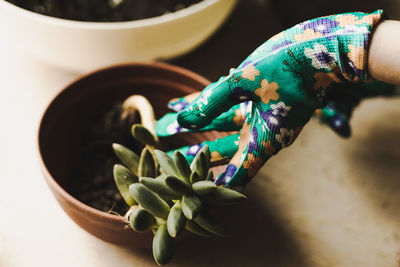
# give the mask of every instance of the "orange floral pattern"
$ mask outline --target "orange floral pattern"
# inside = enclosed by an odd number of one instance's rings
[[[270,40],[275,41],[276,41],[284,37],[284,32],[279,32],[281,33],[276,34],[270,38]]]
[[[263,163],[262,159],[258,157],[257,157],[253,154],[248,154],[247,156],[247,160],[243,162],[243,166],[246,170],[247,168],[247,176],[250,178],[254,176],[259,170],[262,167]]]
[[[260,75],[260,71],[255,68],[254,65],[250,64],[243,69],[242,74],[242,78],[243,78],[247,79],[251,81],[254,81],[256,77]]]
[[[212,163],[214,161],[218,161],[223,159],[223,158],[219,152],[217,151],[212,151],[211,154],[211,159]]]
[[[366,23],[369,25],[373,25],[377,23],[380,19],[382,15],[380,14],[373,13],[362,17],[361,19],[357,16],[351,14],[341,15],[337,16],[335,20],[338,22],[340,27],[344,27],[350,25],[357,25],[361,24]]]
[[[354,65],[358,70],[364,70],[362,69],[366,68],[366,56],[367,54],[365,50],[362,46],[356,47],[350,44],[348,47],[349,51],[347,55],[350,61],[351,60],[352,61]]]
[[[320,32],[315,32],[313,29],[309,28],[305,30],[304,31],[303,33],[299,33],[294,35],[294,39],[297,41],[304,41],[313,39],[318,38],[323,36],[324,35]]]
[[[255,94],[261,98],[261,100],[264,104],[268,104],[270,101],[271,100],[277,101],[279,99],[279,95],[277,92],[278,88],[279,90],[279,85],[275,82],[273,82],[269,83],[267,79],[263,79],[261,82],[261,87],[255,90]]]
[[[313,89],[316,91],[322,90],[326,90],[333,82],[340,82],[340,79],[336,76],[334,72],[327,73],[323,72],[318,72],[314,74],[314,77],[316,81],[314,84]]]
[[[271,143],[268,139],[267,141],[262,141],[262,145],[264,149],[264,153],[271,156],[277,153],[276,149]]]
[[[233,118],[232,119],[234,123],[234,124],[239,126],[243,125],[244,119],[245,119],[245,115],[243,114],[242,113],[240,109],[236,109],[235,112],[235,114]]]

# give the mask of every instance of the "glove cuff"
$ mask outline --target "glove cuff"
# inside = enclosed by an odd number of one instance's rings
[[[334,21],[338,23],[339,28],[336,32],[340,41],[339,50],[341,61],[341,71],[344,78],[351,82],[363,81],[364,82],[371,80],[367,66],[368,54],[371,38],[375,29],[380,22],[386,18],[383,10],[379,10],[368,14],[356,12],[336,15]]]

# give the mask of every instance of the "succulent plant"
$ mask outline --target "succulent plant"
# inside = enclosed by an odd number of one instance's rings
[[[210,152],[208,146],[203,146],[190,165],[182,153],[175,151],[173,159],[163,151],[156,149],[159,141],[152,131],[140,124],[133,124],[132,129],[132,136],[145,144],[140,157],[133,151],[119,144],[113,144],[113,148],[117,156],[125,166],[118,164],[114,165],[114,178],[117,186],[127,204],[131,207],[125,216],[128,220],[133,230],[138,231],[152,230],[154,234],[153,243],[153,256],[158,265],[166,264],[172,258],[174,239],[180,235],[185,229],[202,237],[221,236],[230,236],[229,232],[210,214],[210,210],[216,205],[233,204],[245,199],[244,195],[228,188],[216,186],[213,181],[213,174],[210,168]]]

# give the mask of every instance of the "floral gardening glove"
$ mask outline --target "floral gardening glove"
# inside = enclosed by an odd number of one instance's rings
[[[314,116],[322,123],[327,125],[338,134],[343,137],[350,137],[350,130],[349,119],[350,119],[354,108],[358,105],[360,101],[366,98],[381,96],[389,96],[400,95],[400,91],[397,86],[377,81],[366,83],[359,83],[355,84],[341,83],[336,84],[327,96],[328,100],[327,104],[323,109],[318,109],[314,112]],[[200,91],[184,97],[170,100],[168,107],[176,112],[166,114],[163,118],[158,121],[156,129],[158,135],[163,137],[173,135],[177,133],[192,131],[205,131],[209,130],[230,131],[239,131],[242,127],[247,114],[251,112],[251,104],[249,101],[236,105],[216,118],[207,126],[197,130],[189,130],[180,126],[177,121],[178,112],[182,110],[200,95]],[[198,152],[206,143],[209,147],[212,155],[211,162],[215,165],[225,163],[232,158],[238,149],[239,139],[239,134],[232,134],[232,135],[213,141],[207,141],[203,143],[190,146],[182,147],[178,149],[190,163]],[[277,122],[279,118],[279,114],[277,113],[270,117],[271,123]],[[169,154],[172,158],[174,151],[169,151]]]
[[[273,37],[257,49],[236,69],[232,69],[229,75],[206,87],[199,97],[178,114],[179,126],[189,129],[200,129],[208,125],[222,113],[239,103],[249,101],[251,110],[247,115],[241,131],[238,148],[224,173],[216,179],[215,183],[232,187],[245,185],[267,160],[281,149],[290,145],[296,138],[316,109],[324,107],[327,103],[327,97],[337,84],[360,83],[369,81],[366,67],[368,46],[373,29],[382,18],[382,10],[370,14],[360,13],[348,13],[313,19],[297,25]]]
[[[378,81],[374,81],[367,83],[357,83],[355,84],[341,83],[336,84],[330,91],[330,93],[327,97],[327,104],[324,108],[316,110],[313,115],[322,123],[327,125],[339,135],[343,137],[349,137],[351,133],[349,122],[354,108],[364,99],[382,96],[387,97],[400,95],[400,88],[395,85],[393,85]],[[196,131],[218,130],[223,131],[239,131],[243,125],[244,119],[250,110],[248,106],[252,105],[248,102],[244,102],[234,106],[230,109],[219,116],[208,125]],[[181,132],[187,132],[189,130],[180,126],[177,121],[177,113],[182,110],[200,95],[200,92],[177,99],[171,100],[168,105],[170,109],[177,111],[174,113],[168,113],[162,119],[158,121],[157,128],[157,134],[160,136],[169,136]],[[193,153],[187,156],[189,161],[193,158],[197,150],[194,146],[192,149]],[[228,151],[236,151],[238,147],[234,147]],[[182,148],[181,151],[185,153],[187,149]],[[213,142],[206,142],[213,147]],[[222,143],[220,150],[225,147]],[[201,148],[200,144],[195,147]]]

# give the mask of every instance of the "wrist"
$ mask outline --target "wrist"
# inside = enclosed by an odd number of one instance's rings
[[[400,39],[397,37],[400,36],[400,21],[386,20],[378,25],[372,35],[368,53],[368,70],[372,78],[392,84],[400,85]]]

